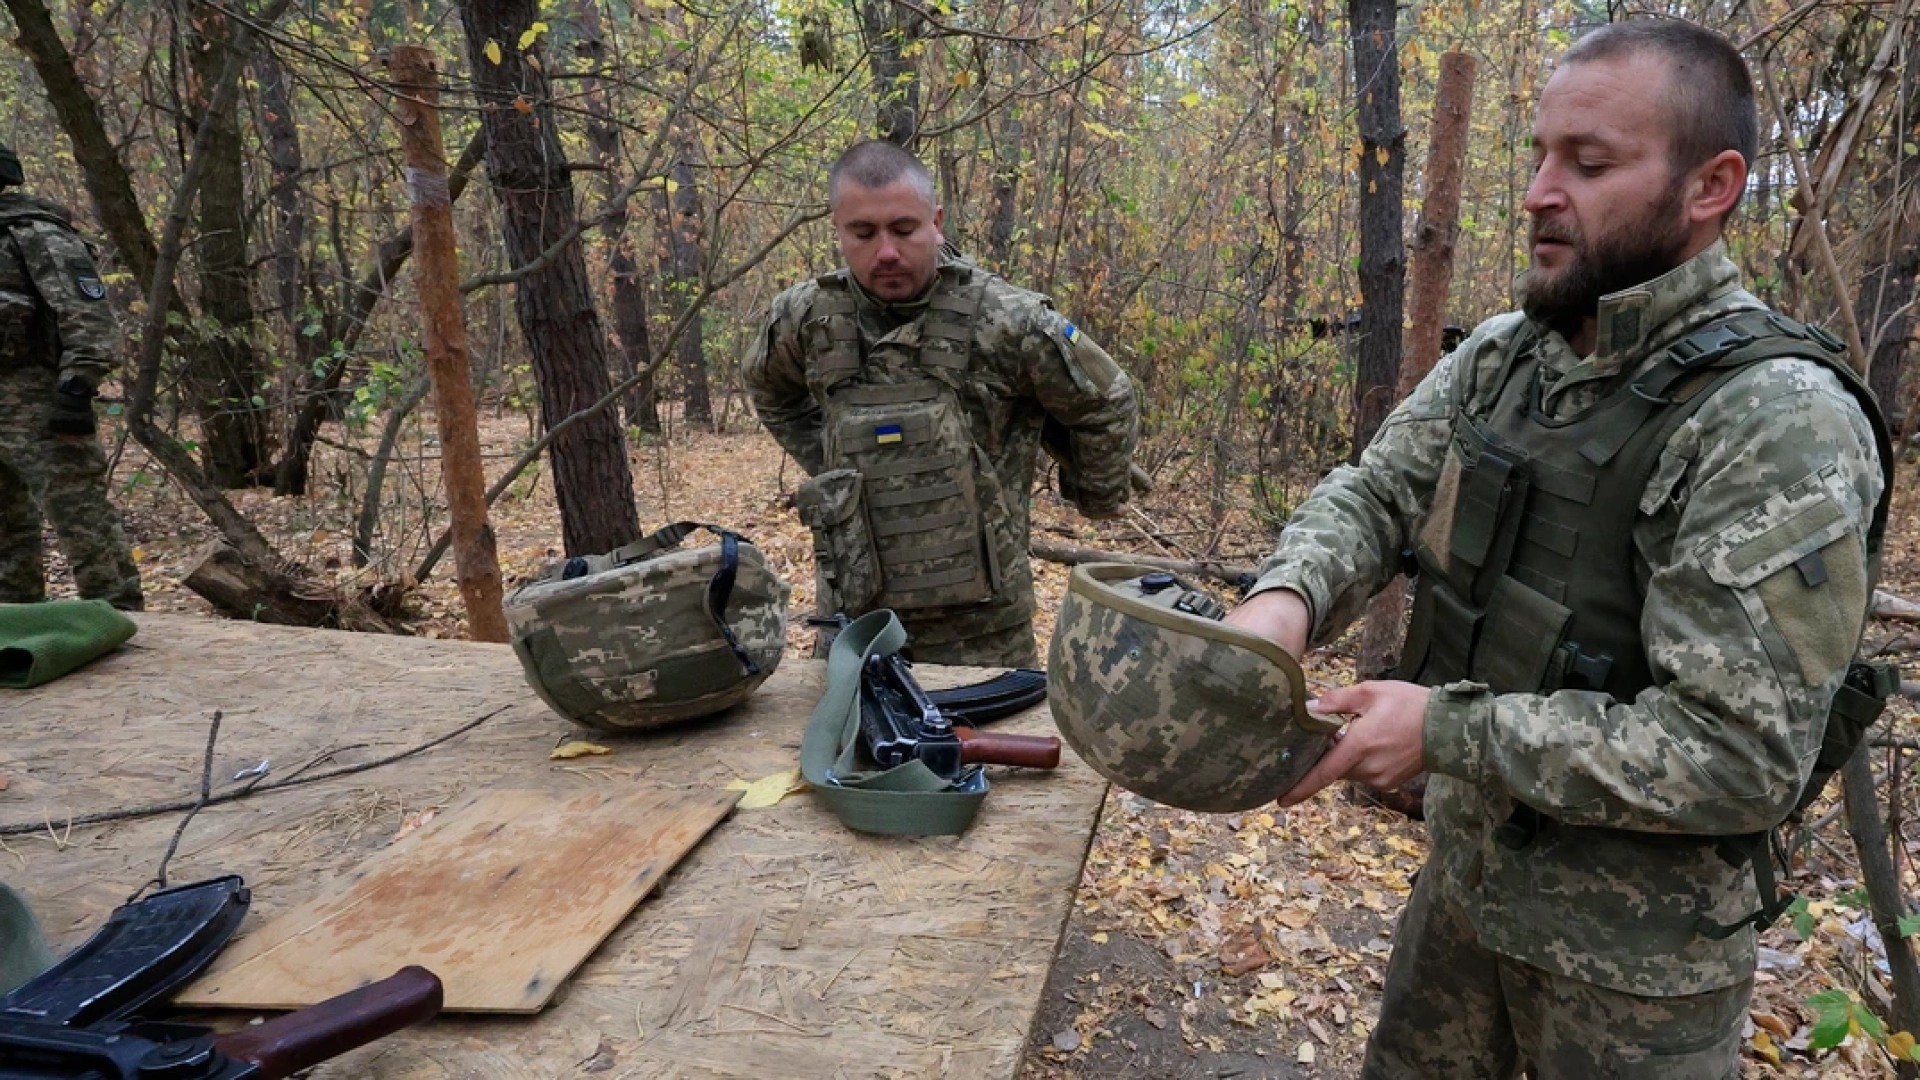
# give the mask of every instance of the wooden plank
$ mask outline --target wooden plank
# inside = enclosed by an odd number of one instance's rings
[[[591,736],[613,755],[551,762],[555,739],[579,731],[539,703],[506,646],[275,627],[187,616],[140,614],[140,634],[120,650],[53,684],[0,697],[7,735],[0,747],[0,823],[33,823],[0,851],[0,875],[27,895],[57,950],[75,945],[155,872],[181,814],[67,829],[68,818],[196,795],[212,709],[225,711],[215,757],[215,792],[239,788],[233,773],[271,758],[270,780],[379,760],[492,716],[466,733],[388,766],[207,807],[194,816],[168,869],[175,883],[235,872],[248,880],[259,925],[337,888],[419,811],[436,806],[443,817],[481,791],[538,789],[556,803],[588,792],[716,790],[793,767],[806,721],[824,686],[824,665],[791,653],[750,701],[719,718],[650,732]],[[536,1017],[456,1016],[404,1032],[314,1069],[314,1080],[512,1080],[593,1074],[618,1080],[912,1076],[1008,1080],[1016,1074],[1105,791],[1105,782],[1069,752],[1056,772],[990,769],[994,791],[965,837],[871,838],[849,833],[807,794],[758,810],[737,810],[675,866]],[[978,679],[981,670],[920,664],[915,671],[929,688]],[[1030,735],[1054,731],[1045,707],[994,725]],[[806,905],[809,880],[819,891],[793,949],[787,926]],[[703,990],[684,982],[695,965],[717,983]],[[215,1025],[243,1023],[247,1013],[205,1013]]]
[[[681,857],[732,809],[738,791],[588,791],[560,801],[543,791],[494,790],[482,793],[366,860],[334,892],[302,904],[240,938],[176,1002],[195,1007],[291,1009],[353,989],[411,963],[434,970],[444,983],[446,1012],[537,1013],[571,974]]]

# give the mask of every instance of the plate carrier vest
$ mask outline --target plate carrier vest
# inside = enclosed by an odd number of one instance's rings
[[[943,264],[919,327],[917,349],[867,348],[858,323],[858,299],[845,269],[819,278],[805,328],[810,380],[822,410],[826,470],[801,488],[795,503],[815,537],[816,560],[838,610],[853,614],[879,606],[902,611],[975,605],[993,599],[1002,586],[998,534],[1008,519],[1000,483],[963,407],[976,323],[989,276],[962,264]]]
[[[1630,524],[1669,438],[1724,384],[1751,364],[1782,357],[1813,360],[1833,373],[1854,397],[1871,424],[1885,481],[1865,542],[1870,581],[1876,577],[1893,485],[1893,458],[1887,429],[1873,394],[1844,361],[1844,346],[1828,332],[1767,311],[1742,311],[1707,324],[1670,346],[1658,362],[1626,377],[1595,405],[1566,420],[1551,419],[1542,411],[1542,376],[1531,327],[1518,334],[1504,358],[1491,405],[1482,416],[1467,410],[1464,384],[1456,392],[1450,456],[1430,515],[1414,545],[1418,573],[1413,616],[1397,677],[1432,687],[1465,678],[1485,683],[1495,694],[1593,690],[1627,702],[1654,684],[1639,626],[1648,578],[1634,563]],[[1834,697],[1820,758],[1798,808],[1810,803],[1879,714],[1898,673],[1855,662]],[[1752,859],[1763,906],[1757,915],[1727,927],[1701,917],[1700,932],[1722,938],[1749,923],[1766,926],[1792,901],[1777,897],[1764,835],[1719,838],[1639,834],[1641,842],[1713,843],[1734,866]],[[1558,822],[1522,803],[1495,835],[1500,844],[1518,850]],[[1816,550],[1797,564],[1811,585],[1824,580],[1825,568]]]

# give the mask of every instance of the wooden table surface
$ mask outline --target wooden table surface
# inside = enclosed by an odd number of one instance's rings
[[[0,824],[40,823],[38,832],[4,837],[0,877],[25,892],[59,953],[82,939],[154,874],[183,814],[173,812],[102,825],[68,824],[88,814],[195,797],[213,711],[223,713],[214,758],[214,792],[239,789],[234,773],[270,760],[269,780],[375,760],[441,736],[498,709],[479,727],[399,763],[203,808],[191,821],[167,869],[174,884],[239,872],[254,893],[243,934],[318,893],[393,838],[410,816],[491,788],[534,788],[569,796],[598,786],[719,787],[797,766],[801,732],[823,685],[824,665],[791,655],[748,704],[718,719],[652,733],[615,736],[577,730],[534,698],[506,646],[282,628],[176,615],[139,615],[140,634],[114,654],[36,691],[0,691]],[[739,810],[716,827],[581,967],[554,1005],[534,1018],[446,1017],[323,1065],[315,1076],[400,1078],[539,1077],[1013,1077],[1080,877],[1105,784],[1069,752],[1055,773],[992,770],[994,790],[965,838],[882,839],[849,832],[804,793],[764,810]],[[611,746],[613,755],[552,762],[550,748],[571,733]],[[974,679],[983,672],[925,667],[918,672],[930,688]],[[1034,734],[1052,731],[1043,707],[996,726]],[[248,1014],[208,1014],[225,1027]]]

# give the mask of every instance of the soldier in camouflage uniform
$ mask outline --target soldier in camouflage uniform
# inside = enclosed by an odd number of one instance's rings
[[[760,420],[812,478],[796,495],[796,505],[814,533],[821,613],[893,608],[908,630],[912,658],[935,663],[1029,666],[1037,661],[1031,622],[1035,605],[1028,553],[1030,488],[1045,427],[1050,451],[1062,458],[1061,491],[1088,517],[1113,517],[1127,498],[1137,415],[1131,383],[1106,352],[1053,309],[1047,297],[1020,289],[962,259],[945,256],[930,174],[915,158],[890,143],[872,140],[850,148],[833,167],[828,184],[834,225],[847,268],[781,292],[742,369]]]
[[[23,603],[44,600],[41,514],[53,523],[82,597],[103,599],[124,610],[142,609],[141,583],[118,514],[107,497],[107,466],[96,435],[93,396],[113,368],[119,332],[89,249],[73,228],[69,213],[57,204],[11,189],[24,182],[20,163],[11,150],[0,146],[0,402],[0,602]]]
[[[1355,716],[1344,738],[1282,802],[1295,803],[1343,776],[1391,790],[1424,768],[1433,774],[1424,805],[1433,848],[1403,915],[1363,1076],[1373,1078],[1733,1077],[1755,965],[1756,842],[1788,813],[1811,771],[1831,706],[1863,626],[1887,478],[1866,390],[1844,367],[1832,336],[1772,314],[1743,287],[1720,239],[1757,145],[1751,79],[1736,51],[1719,36],[1678,21],[1647,19],[1596,30],[1568,52],[1542,93],[1534,136],[1531,270],[1519,285],[1524,310],[1485,321],[1391,415],[1357,466],[1335,470],[1293,516],[1251,599],[1228,617],[1295,650],[1333,638],[1415,553],[1418,594],[1399,681],[1371,681],[1322,696],[1318,708]]]

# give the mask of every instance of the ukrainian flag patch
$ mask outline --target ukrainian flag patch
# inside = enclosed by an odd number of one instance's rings
[[[902,427],[898,424],[877,425],[874,430],[875,442],[880,445],[900,443],[903,439]]]
[[[1068,322],[1065,323],[1064,334],[1067,340],[1071,343],[1077,344],[1078,337],[1080,336],[1080,332],[1074,324]]]

